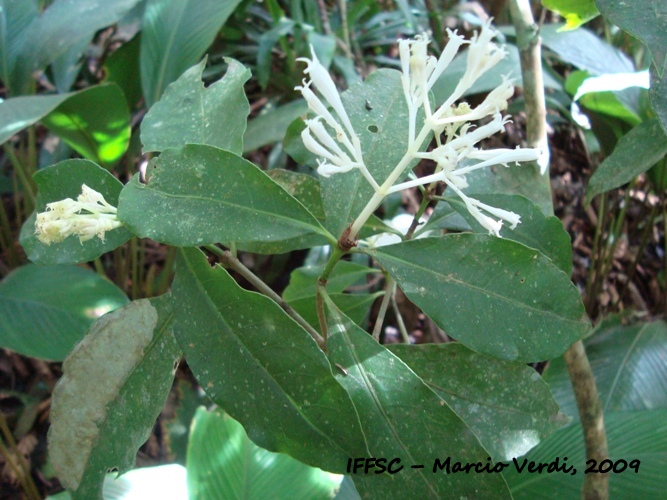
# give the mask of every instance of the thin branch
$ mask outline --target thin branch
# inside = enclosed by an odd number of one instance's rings
[[[261,293],[274,301],[291,317],[311,335],[323,350],[325,347],[325,342],[321,335],[304,319],[281,297],[249,269],[241,263],[239,259],[233,256],[230,251],[225,251],[213,245],[208,245],[204,247],[219,257],[223,265],[239,274],[250,283]]]

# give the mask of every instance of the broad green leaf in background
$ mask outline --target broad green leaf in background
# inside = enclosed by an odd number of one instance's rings
[[[171,418],[165,419],[164,426],[168,430],[169,436],[169,454],[173,462],[186,465],[187,450],[189,441],[192,421],[198,408],[203,405],[211,405],[212,403],[196,383],[190,380],[180,379],[175,382],[175,386],[173,391],[177,396],[176,408]]]
[[[73,493],[73,499],[88,499],[101,497],[104,478],[107,471],[114,469],[121,474],[133,468],[137,449],[148,439],[169,392],[181,355],[171,329],[173,315],[169,295],[154,299],[137,300],[100,318],[68,357],[63,366],[63,376],[54,389],[51,411],[51,426],[48,436],[50,458],[62,484]]]
[[[667,8],[664,3],[659,0],[635,0],[631,2],[625,2],[614,0],[596,0],[597,7],[606,19],[640,40],[647,46],[651,54],[657,74],[661,77],[667,65]]]
[[[507,239],[520,242],[529,247],[538,250],[544,255],[548,257],[562,270],[569,276],[572,272],[572,254],[570,237],[563,227],[562,223],[556,216],[545,216],[536,205],[526,198],[519,195],[487,194],[471,194],[472,197],[488,205],[511,211],[521,216],[521,222],[514,230],[504,225],[501,230],[501,236]],[[474,232],[488,234],[488,230],[484,229],[470,213],[459,197],[448,197],[447,201],[466,221],[473,228]]]
[[[256,69],[258,82],[263,90],[265,90],[269,80],[271,72],[271,53],[274,47],[280,38],[293,32],[294,27],[296,23],[292,20],[285,17],[281,17],[272,29],[266,31],[260,36],[257,51],[257,60]]]
[[[604,412],[611,462],[641,460],[638,473],[628,468],[623,472],[610,474],[610,495],[617,498],[659,498],[665,495],[664,467],[667,463],[667,366],[664,362],[667,352],[667,324],[663,321],[625,327],[614,321],[610,321],[586,341],[586,350],[594,372]],[[575,423],[556,432],[525,456],[530,461],[551,462],[556,457],[568,456],[568,463],[577,467],[577,474],[573,476],[562,474],[517,474],[511,468],[506,476],[515,498],[557,498],[580,495],[585,469],[585,450],[574,396],[564,361],[560,358],[550,363],[545,373],[545,380],[550,386],[563,411],[575,417]]]
[[[510,498],[507,487],[500,474],[448,474],[443,471],[433,473],[434,459],[450,457],[457,462],[486,462],[488,454],[470,429],[435,392],[400,359],[375,341],[372,337],[339,311],[329,298],[325,298],[329,331],[327,354],[331,362],[339,367],[335,375],[350,395],[359,413],[371,457],[399,458],[404,469],[396,474],[358,474],[353,477],[357,489],[362,497],[393,498],[397,492],[408,492],[412,498],[457,498],[461,497]],[[411,468],[421,464],[424,468]]]
[[[344,472],[348,456],[368,456],[356,411],[349,397],[333,376],[330,366],[324,354],[310,335],[269,298],[241,289],[223,268],[210,266],[203,253],[196,249],[182,249],[179,254],[173,290],[176,317],[175,324],[176,338],[184,349],[188,365],[210,398],[241,423],[256,444],[270,451],[286,453],[303,462],[334,472]]]
[[[12,77],[8,83],[13,94],[27,93],[33,72],[44,69],[47,65],[68,52],[74,47],[80,47],[84,41],[90,41],[97,31],[115,23],[136,4],[138,0],[56,0],[38,17],[34,19],[22,32],[13,70],[11,70]]]
[[[144,16],[141,38],[141,53],[140,57],[141,77],[143,92],[148,109],[158,101],[168,85],[179,77],[185,71],[198,62],[212,42],[224,23],[241,0],[229,0],[222,2],[215,0],[147,0]]]
[[[596,383],[604,412],[647,410],[658,408],[667,409],[667,365],[663,362],[667,355],[667,324],[663,320],[654,322],[629,326],[614,324],[597,332],[586,341],[586,349],[588,358],[596,376]],[[573,392],[565,364],[562,357],[552,361],[544,374],[544,378],[551,388],[557,401],[565,413],[578,419],[578,414]]]
[[[384,295],[383,291],[371,294],[367,293],[359,294],[353,294],[333,293],[329,294],[331,299],[337,307],[357,325],[362,325],[368,314],[372,305],[376,300]],[[312,326],[317,329],[319,328],[319,320],[316,307],[316,298],[314,294],[313,296],[294,299],[288,302],[293,309]]]
[[[587,71],[592,75],[598,75],[614,73],[627,73],[635,71],[634,62],[618,48],[613,46],[591,31],[585,28],[581,28],[571,31],[561,32],[562,24],[544,24],[541,29],[540,34],[544,46],[557,55],[562,61],[572,65],[578,69]]]
[[[664,470],[667,463],[667,409],[649,411],[625,412],[614,412],[605,414],[605,426],[611,462],[617,464],[618,473],[609,472],[609,498],[663,498],[665,490]],[[517,473],[513,465],[503,473],[516,500],[580,498],[587,464],[581,425],[577,423],[556,432],[525,456],[518,459],[520,465],[525,460],[546,463],[552,463],[557,456],[561,465],[567,457],[566,467],[575,467],[576,474],[556,473],[530,474],[525,469],[521,475]],[[629,464],[634,460],[640,460],[638,473],[623,464]]]
[[[69,93],[67,94],[18,97],[4,100],[0,104],[0,144],[4,143],[14,135],[40,120],[76,93]]]
[[[159,151],[169,148],[178,148],[190,143],[206,144],[218,147],[240,155],[243,150],[243,137],[249,112],[249,105],[243,87],[244,83],[250,78],[250,71],[233,59],[225,59],[228,64],[227,72],[223,78],[205,89],[201,78],[206,62],[205,60],[189,69],[167,88],[164,94],[143,119],[141,127],[141,137],[144,152]]]
[[[314,297],[316,293],[318,279],[324,270],[324,265],[308,266],[295,269],[291,274],[289,284],[285,289],[283,293],[283,298],[288,301],[306,297]],[[327,293],[341,293],[351,286],[360,281],[365,281],[368,275],[380,271],[356,263],[345,261],[339,261],[330,274],[327,283]]]
[[[105,78],[104,83],[116,83],[122,90],[125,95],[130,110],[134,110],[137,106],[142,97],[141,81],[136,77],[139,72],[140,38],[140,33],[131,40],[123,44],[104,61]]]
[[[150,162],[146,175],[147,184],[140,183],[138,174],[124,187],[120,197],[118,215],[121,221],[137,235],[175,246],[198,246],[220,242],[248,241],[273,242],[317,234],[326,242],[327,233],[313,216],[297,201],[256,166],[235,154],[207,145],[191,144],[179,149],[169,149]]]
[[[80,91],[62,103],[42,119],[42,123],[84,157],[108,168],[117,163],[128,148],[131,133],[130,116],[126,99],[121,89],[115,84],[102,84]]]
[[[389,350],[404,362],[467,423],[495,461],[511,461],[513,457],[523,455],[538,443],[568,422],[568,418],[562,414],[547,385],[535,370],[523,364],[507,362],[482,356],[469,350],[459,343],[414,346],[402,344],[388,346]]]
[[[289,103],[275,107],[263,112],[253,119],[249,121],[245,133],[243,142],[244,146],[244,152],[249,152],[269,144],[283,140],[285,136],[288,126],[295,120],[306,113],[308,109],[306,102],[302,99],[298,99]]]
[[[69,91],[76,80],[82,65],[84,53],[91,43],[91,39],[80,39],[77,44],[70,47],[67,51],[56,58],[52,61],[50,67],[54,84],[58,93],[64,93]]]
[[[573,30],[598,16],[599,12],[595,5],[595,0],[543,0],[543,6],[561,15],[566,19],[566,25],[560,29],[567,30]]]
[[[455,234],[437,238],[425,238],[383,247],[368,251],[394,278],[410,300],[418,306],[448,334],[476,352],[503,359],[527,362],[550,359],[562,354],[573,342],[582,338],[589,326],[579,293],[566,274],[540,253],[519,243],[488,235],[474,234]]]
[[[620,138],[614,150],[599,166],[591,178],[587,188],[586,201],[589,205],[593,198],[599,194],[619,187],[631,181],[638,175],[648,170],[667,155],[667,135],[656,118],[652,118],[641,123]]]
[[[187,470],[188,491],[190,500],[202,500],[231,498],[314,499],[331,499],[340,485],[341,477],[306,465],[286,455],[267,451],[254,444],[248,437],[241,424],[219,409],[208,411],[203,407],[199,407],[192,423],[192,432],[188,449]]]
[[[0,79],[6,86],[10,86],[13,80],[13,72],[18,54],[24,37],[26,28],[38,17],[38,6],[36,0],[0,0]]]
[[[573,97],[573,101],[578,102],[589,110],[619,118],[634,126],[641,122],[638,100],[628,99],[626,93],[604,87],[604,80],[611,84],[619,83],[637,73],[627,74],[629,73],[608,74],[596,77],[590,77],[587,71],[574,71],[568,77],[565,83],[565,88]],[[599,82],[597,91],[584,92],[586,86],[595,81]],[[620,90],[627,90],[631,87],[626,87]],[[645,78],[648,80],[648,73]]]
[[[117,206],[122,184],[108,171],[88,160],[69,159],[39,171],[33,176],[38,188],[36,207],[37,212],[44,212],[46,204],[67,198],[76,199],[81,193],[82,183],[101,193],[109,204]],[[77,236],[70,236],[60,243],[47,245],[39,241],[35,235],[35,214],[33,213],[26,221],[21,229],[20,242],[31,261],[41,264],[74,264],[91,261],[103,254],[116,248],[130,239],[132,235],[127,229],[121,227],[106,233],[104,241],[96,237],[82,243]]]
[[[62,361],[86,332],[94,320],[106,313],[126,304],[128,300],[124,293],[113,284],[88,269],[71,266],[52,266],[46,267],[28,264],[15,270],[0,282],[0,345],[24,355],[54,361]]]

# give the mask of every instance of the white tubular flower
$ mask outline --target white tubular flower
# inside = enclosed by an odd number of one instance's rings
[[[302,133],[303,142],[307,149],[325,161],[321,161],[317,172],[326,177],[335,173],[343,173],[357,167],[368,177],[369,175],[363,161],[360,142],[354,130],[335,85],[326,68],[320,63],[311,47],[312,60],[303,57],[296,60],[307,62],[307,68],[303,71],[312,78],[295,89],[300,91],[307,103],[310,110],[316,114],[316,119],[306,121],[306,128]],[[310,89],[311,83],[324,98],[326,104]],[[320,119],[334,130],[335,136],[331,136]],[[333,109],[338,119],[329,111],[327,105]],[[346,154],[337,143],[341,144],[347,150]]]
[[[35,232],[39,241],[48,245],[61,242],[70,235],[78,236],[81,243],[97,236],[104,242],[105,233],[122,226],[116,215],[117,209],[105,201],[104,197],[98,192],[83,184],[82,192],[75,201],[70,198],[47,204],[46,211],[36,215]]]

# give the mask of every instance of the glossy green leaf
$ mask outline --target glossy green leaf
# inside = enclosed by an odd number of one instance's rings
[[[582,88],[589,82],[599,80],[604,77],[608,77],[610,83],[618,80],[628,74],[609,74],[598,77],[590,77],[587,71],[574,71],[568,77],[565,84],[566,91],[574,96],[572,100],[577,101],[587,109],[596,112],[621,119],[634,126],[641,122],[639,115],[639,104],[638,99],[633,100],[623,97],[630,89],[625,89],[622,91],[614,92],[609,90],[598,84],[599,90],[585,93],[582,93]]]
[[[273,242],[314,235],[326,236],[326,232],[312,215],[297,201],[256,166],[235,154],[208,145],[190,144],[181,149],[169,149],[151,161],[147,170],[147,184],[141,183],[137,174],[124,188],[120,196],[118,216],[135,234],[175,246],[197,246],[219,242],[248,241]]]
[[[667,355],[667,324],[664,320],[631,326],[616,324],[597,332],[586,341],[586,353],[596,377],[596,383],[604,412],[647,410],[658,408],[667,409],[667,365],[663,362]],[[562,358],[558,358],[550,363],[544,375],[563,411],[578,420],[578,413],[566,366]]]
[[[324,265],[308,266],[295,269],[291,274],[289,284],[285,289],[283,293],[283,298],[288,301],[306,297],[314,297],[316,293],[318,279],[324,270]],[[334,294],[343,292],[349,287],[362,280],[365,280],[369,274],[378,272],[378,270],[348,261],[339,261],[330,274],[327,283],[327,291]]]
[[[114,84],[102,84],[80,91],[62,103],[42,119],[42,123],[84,157],[108,168],[117,163],[128,148],[131,132],[129,111],[125,97],[120,87]]]
[[[180,357],[180,352],[171,329],[173,315],[169,296],[164,296],[156,299],[135,301],[100,318],[68,357],[63,366],[63,376],[54,389],[51,410],[51,425],[48,436],[50,459],[61,483],[73,493],[73,499],[88,499],[101,497],[104,478],[107,471],[114,469],[121,474],[133,468],[137,449],[148,439],[169,392]]]
[[[5,100],[0,103],[0,144],[5,142],[15,134],[35,123],[55,109],[62,103],[75,94],[73,93],[56,95],[40,96],[17,97]]]
[[[631,181],[640,174],[648,170],[667,154],[667,136],[660,124],[658,119],[652,118],[645,121],[634,128],[620,139],[611,155],[601,163],[589,181],[587,192],[587,203],[591,202],[593,198],[599,194],[619,187]]]
[[[285,136],[288,127],[294,120],[303,115],[305,115],[308,109],[305,100],[298,99],[289,103],[274,108],[264,112],[248,122],[247,129],[245,133],[243,142],[244,146],[244,152],[250,152],[266,145],[281,141]]]
[[[193,421],[191,438],[188,450],[187,480],[190,500],[223,498],[324,499],[332,498],[340,483],[340,477],[306,465],[286,455],[267,451],[254,444],[248,437],[241,424],[219,409],[208,411],[200,406]]]
[[[658,0],[636,0],[632,2],[625,2],[614,0],[596,0],[596,4],[606,19],[640,40],[647,46],[651,54],[658,76],[662,76],[667,64],[667,10],[664,4]]]
[[[105,78],[104,83],[115,83],[122,89],[131,110],[135,109],[142,97],[141,81],[136,77],[139,73],[140,39],[140,33],[131,40],[123,44],[104,61]]]
[[[585,28],[565,32],[561,32],[562,24],[546,24],[541,27],[540,35],[544,46],[556,54],[562,61],[572,65],[578,69],[587,71],[592,75],[598,75],[614,73],[626,73],[636,71],[632,60],[619,49],[613,46],[591,31]]]
[[[96,32],[115,23],[136,4],[138,0],[56,0],[37,18],[26,27],[18,49],[11,87],[15,95],[27,92],[33,72],[43,69],[50,63],[67,53],[73,47],[80,47],[83,42],[91,40]]]
[[[147,0],[145,9],[141,39],[141,78],[144,97],[149,108],[158,101],[168,85],[179,77],[186,70],[197,63],[206,50],[211,44],[222,26],[241,0],[229,0],[221,3],[215,0]]]
[[[562,270],[569,276],[572,272],[572,256],[570,235],[564,230],[562,223],[557,217],[544,215],[537,206],[527,199],[518,195],[509,195],[471,194],[470,196],[490,206],[496,207],[511,211],[521,216],[521,222],[514,230],[504,225],[501,230],[501,237],[519,242],[531,248],[538,250],[544,255],[548,257]],[[470,213],[460,198],[452,196],[446,199],[450,204],[466,221],[476,233],[488,234],[488,230],[484,229]]]
[[[356,411],[349,397],[333,376],[327,359],[311,336],[268,297],[241,289],[223,268],[210,266],[203,254],[198,249],[182,249],[178,256],[176,277],[173,286],[176,313],[175,328],[176,337],[184,350],[188,364],[209,397],[243,425],[251,440],[267,450],[285,453],[303,462],[334,472],[343,472],[349,456],[365,456],[366,451]]]
[[[161,99],[151,108],[143,120],[141,128],[141,137],[144,152],[159,151],[169,148],[178,148],[190,143],[206,144],[218,147],[240,155],[243,150],[243,136],[249,111],[249,105],[243,87],[244,83],[250,78],[250,71],[233,59],[225,59],[228,64],[227,72],[223,78],[206,88],[201,80],[206,61],[205,60],[189,69],[168,87]]]
[[[409,241],[369,251],[394,278],[410,300],[418,306],[448,334],[476,352],[503,359],[528,362],[554,358],[562,353],[574,342],[583,337],[589,326],[579,293],[565,273],[537,251],[515,242],[492,236],[475,234],[455,234],[437,238],[427,238]]]
[[[80,267],[60,266],[46,267],[29,264],[15,270],[0,282],[0,345],[24,355],[54,361],[62,361],[86,332],[95,319],[127,303],[128,299],[120,289],[94,272]]]
[[[0,0],[0,79],[6,86],[10,86],[14,80],[14,70],[17,56],[19,52],[27,28],[38,15],[38,5],[36,0]],[[10,87],[10,91],[15,90]]]
[[[595,0],[543,0],[544,7],[561,15],[566,21],[566,25],[560,29],[567,30],[573,30],[598,16],[599,12],[595,4]]]
[[[38,212],[44,211],[46,204],[67,198],[76,199],[81,193],[81,185],[85,184],[103,195],[106,201],[117,207],[122,185],[111,173],[90,161],[73,159],[64,161],[39,171],[33,176],[38,188],[36,208]],[[49,265],[58,264],[73,264],[91,261],[103,254],[116,248],[130,239],[133,235],[123,227],[107,232],[103,241],[96,237],[82,243],[74,236],[70,236],[61,243],[47,245],[39,241],[35,235],[35,214],[33,213],[24,224],[21,230],[20,241],[30,260],[37,263]]]
[[[396,474],[357,474],[352,476],[361,497],[394,498],[397,492],[409,492],[410,498],[442,498],[463,497],[510,498],[507,487],[500,474],[447,474],[443,471],[433,473],[435,458],[444,460],[448,456],[459,462],[486,462],[488,454],[467,425],[404,362],[378,343],[367,333],[342,314],[329,299],[325,299],[329,329],[327,354],[332,364],[338,365],[337,378],[350,395],[359,413],[370,452],[369,457],[399,458],[404,469]],[[411,468],[421,464],[424,468]]]
[[[611,462],[615,464],[619,473],[609,472],[609,498],[663,498],[665,489],[664,468],[667,461],[667,410],[660,410],[629,412],[613,412],[605,415],[605,424]],[[524,458],[529,461],[552,463],[559,456],[561,465],[567,456],[566,466],[575,468],[576,473],[529,474],[525,469],[521,475],[512,464],[506,471],[505,476],[515,499],[547,499],[580,498],[586,467],[587,469],[581,424],[574,424],[557,432],[525,456],[519,459],[519,464],[523,463]],[[624,466],[634,460],[640,460],[638,472]]]
[[[354,85],[341,96],[345,108],[356,133],[360,141],[366,167],[380,185],[387,178],[404,155],[407,149],[408,135],[405,128],[408,122],[407,107],[400,79],[400,72],[394,70],[382,69],[370,75],[365,82]],[[325,209],[327,229],[338,238],[350,223],[359,215],[375,191],[357,168],[349,172],[320,179],[323,204]]]
[[[524,454],[541,441],[568,422],[568,418],[560,412],[548,386],[535,370],[523,364],[511,363],[482,356],[457,343],[412,346],[403,344],[389,345],[389,350],[409,366],[470,427],[495,461],[507,461]]]

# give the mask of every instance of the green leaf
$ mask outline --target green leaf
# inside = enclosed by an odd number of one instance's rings
[[[80,47],[83,42],[91,40],[97,31],[115,23],[136,4],[138,0],[116,0],[111,2],[107,0],[55,0],[39,17],[34,19],[24,31],[17,54],[13,80],[10,87],[15,94],[22,94],[27,92],[33,73],[43,69],[49,64],[65,54],[73,47]]]
[[[597,7],[606,19],[640,40],[647,46],[651,54],[658,76],[662,77],[664,71],[667,66],[667,12],[663,3],[655,0],[638,0],[631,2],[621,2],[614,0],[596,0]]]
[[[507,486],[498,474],[447,474],[442,471],[433,473],[435,459],[451,455],[456,462],[486,462],[488,455],[468,426],[404,363],[341,313],[331,301],[325,297],[329,330],[327,354],[331,362],[339,367],[336,377],[350,395],[359,413],[370,452],[369,457],[399,458],[404,470],[395,474],[359,474],[352,476],[361,497],[395,498],[397,493],[409,493],[410,498],[445,498],[474,496],[490,498],[510,498]],[[411,465],[424,465],[422,469],[413,469]]]
[[[115,83],[122,89],[131,110],[135,109],[142,97],[141,81],[136,77],[139,72],[140,40],[140,33],[131,40],[123,44],[106,59],[104,63],[105,78],[104,83]]]
[[[10,86],[15,79],[14,70],[17,56],[20,50],[23,39],[27,28],[38,15],[38,8],[36,0],[0,0],[0,79],[6,86]],[[10,87],[11,91],[15,93],[16,89]]]
[[[332,498],[340,483],[340,478],[315,468],[305,465],[286,455],[270,452],[255,445],[248,437],[241,424],[219,409],[208,411],[200,406],[193,421],[191,438],[188,450],[188,487],[190,499],[256,498],[293,499],[297,498],[320,499]]]
[[[589,181],[586,196],[588,204],[599,194],[619,187],[631,181],[637,176],[651,168],[667,154],[667,136],[661,126],[658,119],[653,118],[643,122],[631,130],[619,140],[612,154],[601,163]]]
[[[610,497],[623,498],[658,498],[664,495],[664,466],[667,461],[667,428],[664,424],[667,419],[667,367],[664,362],[667,351],[667,325],[664,321],[628,326],[612,321],[610,326],[604,326],[586,341],[586,352],[593,370],[605,414],[605,424],[611,460],[641,461],[638,473],[628,468],[624,473],[610,473]],[[528,460],[550,462],[557,456],[568,456],[568,462],[577,468],[577,475],[549,474],[535,475],[517,474],[513,471],[506,475],[515,498],[527,498],[544,497],[544,492],[559,492],[562,496],[580,495],[585,466],[585,454],[581,425],[576,423],[556,432],[527,455]],[[575,400],[565,363],[560,358],[550,363],[545,373],[545,380],[550,386],[563,411],[578,418]]]
[[[270,29],[266,31],[259,37],[259,41],[257,49],[257,60],[256,69],[258,82],[264,91],[268,83],[271,72],[271,52],[280,38],[288,34],[291,34],[296,23],[290,19],[283,17]]]
[[[63,53],[51,62],[50,68],[55,86],[58,93],[68,92],[76,80],[82,66],[84,53],[91,43],[91,39],[82,39],[75,45],[69,48],[67,52]]]
[[[282,141],[290,124],[296,119],[303,115],[305,115],[308,109],[306,102],[301,98],[291,102],[271,109],[262,113],[253,119],[249,121],[244,137],[244,152],[250,152],[272,143]]]
[[[171,323],[173,317],[169,296],[159,298],[138,300],[99,319],[66,360],[63,366],[63,376],[54,389],[51,411],[51,427],[48,434],[50,458],[61,482],[66,488],[73,491],[73,499],[101,498],[103,478],[109,469],[115,469],[121,474],[133,468],[137,450],[148,438],[169,392],[180,357],[180,352],[172,334]]]
[[[531,248],[538,250],[544,255],[548,257],[562,270],[569,276],[572,272],[572,256],[570,235],[564,230],[561,220],[554,216],[545,216],[537,206],[529,200],[519,195],[487,194],[470,194],[470,196],[488,205],[517,213],[521,216],[521,223],[514,229],[504,226],[501,230],[501,237],[519,242]],[[476,233],[488,234],[488,230],[484,229],[470,213],[460,198],[452,196],[447,198],[447,202],[461,215]]]
[[[382,69],[370,75],[365,82],[354,85],[341,96],[344,105],[355,131],[359,137],[366,167],[380,185],[386,179],[407,151],[408,136],[406,129],[408,114],[399,71]],[[357,168],[349,172],[320,179],[323,204],[326,216],[326,228],[333,234],[339,237],[350,223],[358,216],[374,193],[373,189]]]
[[[151,108],[142,122],[141,131],[141,139],[144,145],[143,151],[147,152],[182,147],[189,143],[208,144],[240,155],[243,150],[243,136],[249,111],[249,105],[243,87],[244,83],[250,78],[250,71],[235,60],[226,58],[228,68],[224,78],[206,88],[201,80],[205,64],[205,60],[189,69],[168,87],[161,99]]]
[[[361,325],[367,317],[372,305],[378,298],[383,296],[384,292],[378,292],[371,294],[354,294],[332,293],[329,296],[336,306],[357,325]],[[319,320],[316,307],[316,298],[314,295],[309,297],[303,297],[291,300],[288,303],[299,315],[315,328],[319,328]]]
[[[111,173],[90,161],[73,159],[63,161],[55,165],[41,170],[33,175],[38,188],[36,204],[36,212],[44,212],[46,204],[68,198],[76,199],[81,193],[82,183],[102,194],[109,204],[117,207],[122,185]],[[91,261],[103,254],[116,248],[130,239],[132,235],[127,229],[121,227],[106,233],[104,242],[97,237],[81,243],[76,236],[71,236],[60,243],[47,245],[39,241],[35,235],[35,214],[33,213],[26,221],[21,229],[20,242],[27,254],[28,258],[34,262],[47,265],[60,264],[74,264]]]
[[[579,293],[565,273],[537,251],[515,242],[487,235],[458,234],[435,238],[426,238],[404,242],[368,251],[395,279],[408,298],[450,335],[474,351],[502,359],[528,362],[554,358],[562,353],[574,342],[582,338],[589,326]]]
[[[324,272],[325,265],[319,265],[317,266],[308,266],[295,269],[291,274],[289,284],[285,289],[283,293],[283,298],[288,301],[306,297],[314,297],[316,294],[318,277]],[[327,292],[336,294],[344,292],[347,288],[362,280],[365,282],[367,275],[378,272],[378,270],[369,267],[346,261],[339,261],[330,274],[327,283]]]
[[[609,498],[663,498],[665,489],[664,468],[667,461],[667,410],[654,410],[631,412],[613,412],[605,415],[605,425],[611,461],[618,464],[619,473],[609,473]],[[522,474],[518,474],[514,466],[506,469],[505,476],[515,499],[556,498],[580,498],[584,478],[587,467],[581,425],[575,424],[556,432],[524,457],[529,461],[551,463],[558,456],[562,465],[566,456],[566,465],[575,467],[576,473],[573,477],[571,473],[531,474],[524,470]],[[622,460],[627,464],[634,460],[640,460],[638,473],[629,468],[624,468]],[[519,464],[524,463],[521,457]]]
[[[80,91],[62,103],[42,119],[43,124],[84,157],[108,168],[117,163],[128,148],[131,132],[129,111],[125,97],[121,89],[115,84],[103,84]]]
[[[634,126],[641,122],[639,115],[638,104],[638,100],[630,100],[624,98],[624,91],[619,92],[615,92],[608,90],[609,86],[606,87],[598,83],[598,91],[581,92],[583,87],[590,82],[600,82],[604,83],[604,78],[609,83],[613,85],[614,81],[618,82],[619,78],[626,78],[628,74],[608,74],[597,77],[592,77],[585,71],[574,71],[568,77],[565,84],[567,92],[574,96],[572,100],[577,101],[589,110],[604,114],[610,116],[619,118]]]
[[[286,453],[305,463],[334,472],[343,472],[349,456],[367,456],[356,410],[344,390],[333,377],[329,363],[313,338],[273,301],[259,294],[242,290],[221,266],[211,267],[202,253],[195,249],[182,249],[178,256],[176,277],[173,286],[176,316],[175,327],[176,337],[185,351],[188,364],[209,397],[243,425],[250,438],[258,445],[270,451]]]
[[[663,361],[667,355],[667,324],[663,320],[631,326],[616,324],[597,332],[586,341],[586,353],[596,377],[596,384],[604,412],[647,410],[659,408],[667,409],[667,366]],[[550,363],[544,375],[563,411],[578,420],[578,414],[575,399],[566,367],[562,358],[558,358]]]
[[[167,86],[197,62],[211,44],[224,23],[241,0],[229,0],[222,3],[216,0],[147,0],[145,9],[141,39],[141,52],[140,61],[142,86],[148,109],[158,101]]]
[[[666,135],[667,133],[667,72],[664,73],[662,77],[659,77],[653,69],[650,72],[650,77],[651,79],[649,93],[649,98],[651,106],[655,112]]]
[[[544,7],[561,15],[566,19],[566,25],[561,29],[565,31],[575,29],[598,16],[599,12],[595,4],[595,0],[546,0],[542,3]]]
[[[326,237],[326,232],[315,218],[297,201],[252,163],[230,152],[206,145],[190,144],[183,148],[166,150],[149,164],[146,184],[141,183],[137,174],[124,188],[120,196],[118,216],[135,234],[175,246],[197,246],[220,242],[274,242],[315,235]]]
[[[4,143],[14,135],[38,121],[52,111],[69,98],[75,94],[73,93],[56,95],[42,96],[17,97],[0,101],[0,144]]]
[[[123,292],[114,285],[88,269],[66,266],[44,267],[29,264],[15,270],[0,282],[0,345],[24,355],[54,361],[62,361],[85,333],[96,318],[127,303],[128,299]]]
[[[172,418],[166,420],[165,425],[169,434],[169,456],[172,461],[179,464],[186,465],[187,450],[191,433],[191,424],[197,410],[202,405],[211,403],[204,393],[200,391],[197,384],[193,384],[191,380],[180,379],[175,382],[175,391],[178,396],[177,406]]]
[[[541,441],[568,422],[567,416],[561,414],[548,386],[534,369],[522,364],[511,363],[479,355],[457,343],[412,346],[395,344],[388,346],[389,350],[404,361],[414,372],[468,424],[495,461],[508,461],[517,456],[524,454]]]
[[[541,27],[540,34],[544,46],[555,53],[562,61],[572,65],[581,70],[586,70],[592,75],[598,75],[614,73],[627,73],[636,71],[632,60],[619,49],[613,46],[591,31],[585,28],[565,32],[561,32],[563,24],[546,24]]]

